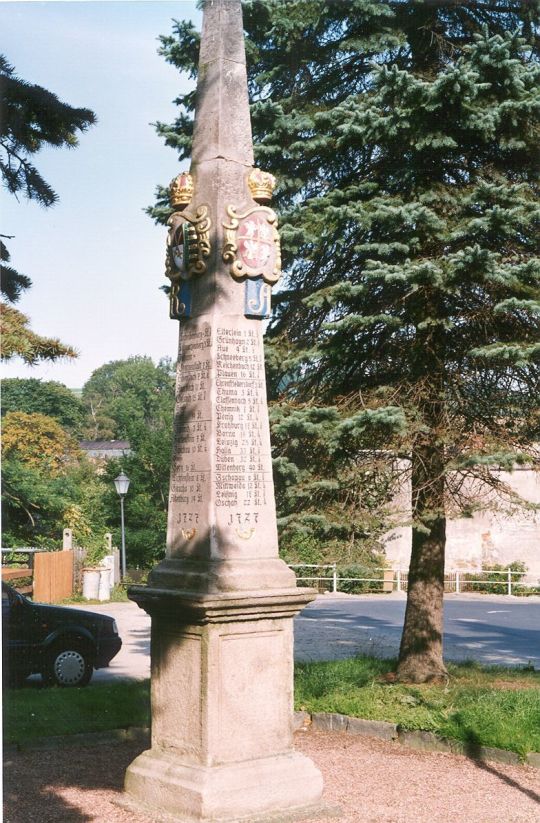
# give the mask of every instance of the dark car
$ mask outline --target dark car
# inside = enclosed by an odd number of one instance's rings
[[[105,615],[77,609],[34,603],[6,584],[2,582],[2,613],[3,669],[8,683],[15,685],[35,673],[40,673],[46,684],[64,686],[83,686],[89,683],[94,669],[106,667],[118,652],[122,644],[114,619]]]

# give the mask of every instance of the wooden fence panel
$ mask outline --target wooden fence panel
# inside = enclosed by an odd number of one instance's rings
[[[58,602],[71,596],[73,592],[73,551],[59,551],[51,552],[36,553],[34,560],[34,578],[33,599],[38,602],[51,603]]]

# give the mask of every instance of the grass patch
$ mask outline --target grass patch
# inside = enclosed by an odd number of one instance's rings
[[[312,712],[334,712],[356,717],[397,723],[403,730],[425,730],[470,744],[513,750],[522,756],[531,751],[540,751],[540,675],[534,671],[482,666],[473,663],[449,664],[449,683],[441,686],[432,685],[410,686],[380,682],[382,676],[395,668],[395,661],[359,657],[353,659],[323,663],[298,664],[296,668],[295,695],[296,708]]]
[[[394,661],[365,657],[325,663],[297,664],[295,678],[295,708],[313,712],[335,712],[361,718],[394,722],[405,730],[425,730],[470,744],[513,750],[522,756],[531,751],[540,751],[540,675],[533,671],[481,666],[476,664],[448,664],[450,679],[446,686],[408,686],[381,682],[381,678],[396,667]],[[149,682],[120,681],[113,683],[91,685],[81,689],[40,688],[33,684],[18,690],[7,690],[4,695],[4,735],[7,743],[26,742],[42,737],[149,725]]]
[[[120,584],[112,587],[109,600],[105,601],[101,601],[97,599],[87,599],[83,597],[82,593],[75,593],[69,597],[59,602],[57,605],[67,606],[74,605],[84,605],[90,607],[94,605],[107,605],[114,602],[130,602],[127,593],[127,586]]]
[[[40,688],[34,684],[20,689],[8,689],[3,692],[4,739],[6,743],[25,743],[42,737],[101,731],[112,729],[148,725],[150,712],[149,681],[121,681],[114,683],[95,684],[84,688]]]

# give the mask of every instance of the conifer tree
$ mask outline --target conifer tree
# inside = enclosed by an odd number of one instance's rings
[[[252,111],[258,164],[278,176],[286,282],[277,296],[270,333],[279,349],[289,351],[281,366],[288,374],[285,393],[309,403],[348,409],[338,431],[361,444],[372,424],[388,426],[388,450],[411,459],[413,531],[407,606],[397,674],[400,680],[423,682],[445,676],[442,649],[443,586],[446,517],[476,503],[463,497],[469,477],[490,489],[497,485],[490,466],[512,466],[531,457],[540,388],[540,261],[538,257],[538,195],[540,84],[538,41],[539,3],[516,0],[457,2],[401,1],[259,0],[245,5]],[[194,72],[197,37],[190,23],[175,24],[173,36],[162,38],[162,53],[178,68]],[[182,111],[173,125],[156,124],[160,135],[184,157],[189,155],[193,94],[178,99]],[[160,199],[152,213],[158,220],[165,212]]]
[[[0,55],[0,169],[3,185],[15,197],[21,193],[28,199],[34,200],[44,207],[51,207],[58,199],[58,195],[33,164],[33,156],[45,146],[73,148],[78,145],[77,132],[83,132],[96,121],[95,113],[85,108],[75,108],[63,102],[53,93],[38,85],[29,83],[18,77],[4,55]],[[27,362],[34,363],[38,360],[77,356],[74,350],[56,340],[41,338],[26,328],[27,318],[6,306],[5,320],[10,336],[9,354],[4,359],[17,355]],[[31,286],[31,279],[13,268],[6,244],[0,239],[0,264],[1,277],[0,290],[5,300],[11,303],[17,302],[22,292]],[[16,325],[16,334],[10,334]],[[2,239],[12,239],[3,234]]]

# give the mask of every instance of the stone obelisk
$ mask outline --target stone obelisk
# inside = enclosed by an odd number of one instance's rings
[[[126,773],[126,800],[159,817],[168,815],[183,821],[287,820],[315,812],[322,792],[322,776],[311,761],[293,750],[293,618],[315,594],[296,587],[294,575],[278,555],[261,323],[268,312],[271,285],[279,278],[280,253],[275,213],[269,208],[273,177],[254,169],[240,0],[207,0],[204,7],[191,170],[176,177],[171,190],[174,212],[169,222],[167,273],[171,280],[171,314],[180,324],[175,423],[166,558],[150,573],[148,585],[131,587],[129,595],[152,616],[152,745],[131,764]]]

